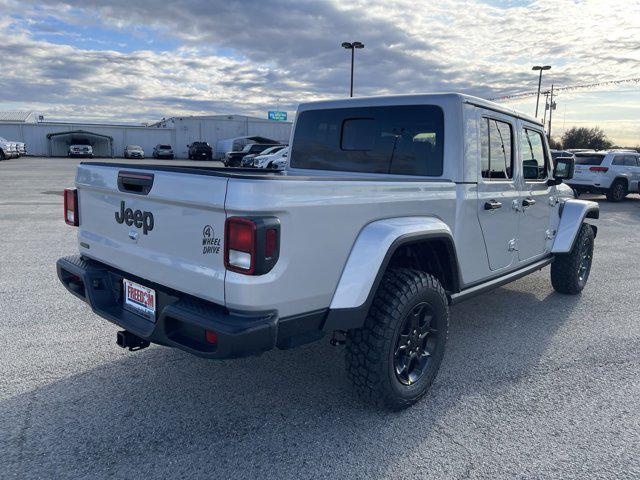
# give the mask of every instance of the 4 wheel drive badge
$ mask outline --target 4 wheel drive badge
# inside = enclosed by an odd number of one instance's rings
[[[202,255],[211,254],[218,254],[220,251],[221,239],[215,236],[214,228],[210,225],[205,225],[202,231]]]

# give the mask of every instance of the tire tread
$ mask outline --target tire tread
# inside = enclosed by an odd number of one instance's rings
[[[434,378],[435,373],[421,393],[409,399],[399,398],[387,385],[383,377],[387,371],[380,366],[384,361],[386,346],[394,340],[394,333],[398,322],[403,320],[402,313],[407,303],[424,288],[435,291],[445,305],[448,320],[448,303],[445,291],[440,283],[434,276],[415,269],[395,269],[386,272],[379,286],[363,327],[348,332],[346,347],[346,365],[347,373],[361,398],[373,405],[395,409],[405,408],[416,402],[426,393]],[[445,338],[448,333],[448,321],[446,325]]]
[[[593,241],[593,231],[590,225],[583,223],[581,227],[572,250],[568,254],[558,255],[555,258],[551,266],[551,280],[553,288],[559,293],[575,295],[581,292],[585,285],[580,286],[578,280],[578,271],[580,260],[580,247],[589,235]]]

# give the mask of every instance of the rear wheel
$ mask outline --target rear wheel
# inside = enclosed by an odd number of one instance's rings
[[[607,200],[614,202],[619,202],[623,200],[628,194],[627,185],[625,181],[621,180],[615,180],[610,187],[606,194]]]
[[[370,403],[392,409],[402,409],[414,404],[425,394],[436,376],[444,354],[448,330],[448,302],[444,289],[436,278],[421,271],[410,269],[399,269],[386,272],[376,294],[364,326],[348,332],[346,347],[346,365],[348,374],[361,397]]]
[[[551,266],[551,279],[553,287],[557,292],[567,294],[577,294],[581,292],[588,280],[592,264],[594,243],[594,233],[592,227],[587,224],[582,224],[573,248],[569,253],[556,256]]]

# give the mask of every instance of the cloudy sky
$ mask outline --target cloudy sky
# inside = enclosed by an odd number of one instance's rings
[[[554,66],[543,78],[543,88],[584,84],[640,77],[640,1],[489,0],[461,1],[372,0],[332,1],[308,0],[175,0],[170,2],[146,0],[82,0],[56,1],[0,0],[0,109],[28,109],[44,113],[49,118],[131,122],[154,121],[162,117],[183,114],[243,113],[263,116],[277,105],[293,114],[299,101],[343,96],[348,93],[349,53],[339,47],[342,41],[361,40],[367,47],[357,52],[355,95],[455,91],[491,98],[537,89],[537,77],[530,66],[543,63]],[[618,144],[640,145],[640,82],[559,93],[554,114],[554,135],[573,125],[600,125]],[[504,103],[533,115],[535,96]]]

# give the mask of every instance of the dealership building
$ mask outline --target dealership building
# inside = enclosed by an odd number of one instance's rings
[[[187,145],[195,141],[207,141],[215,150],[218,141],[240,137],[260,137],[288,144],[292,123],[239,115],[188,116],[166,118],[150,125],[108,124],[48,121],[43,116],[33,112],[11,111],[0,112],[0,136],[8,140],[26,143],[29,156],[66,156],[70,144],[85,144],[92,145],[95,157],[122,157],[126,145],[138,145],[142,147],[146,155],[150,157],[154,146],[158,144],[167,144],[171,145],[177,158],[188,158]]]

